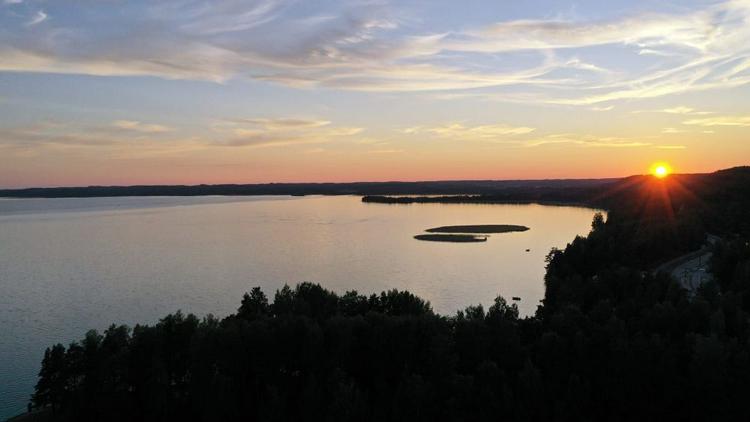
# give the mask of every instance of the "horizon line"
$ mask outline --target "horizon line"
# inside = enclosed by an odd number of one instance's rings
[[[17,191],[43,189],[74,189],[97,188],[124,188],[147,187],[189,187],[212,186],[258,186],[281,185],[341,185],[364,184],[389,184],[398,183],[402,184],[421,183],[460,183],[483,182],[518,182],[571,181],[600,181],[619,180],[632,177],[647,176],[646,173],[615,177],[561,178],[503,179],[452,179],[430,180],[410,180],[358,181],[326,182],[317,181],[271,182],[241,183],[214,183],[208,184],[204,183],[192,184],[154,184],[102,185],[52,186],[8,187],[0,187],[0,191]],[[728,167],[708,172],[680,173],[673,173],[672,176],[679,176],[708,174],[740,168],[750,167],[750,165]]]

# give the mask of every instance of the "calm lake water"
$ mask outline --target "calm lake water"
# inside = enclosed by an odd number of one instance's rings
[[[200,315],[211,313],[222,317],[237,310],[243,292],[260,285],[269,297],[284,284],[312,281],[338,292],[354,289],[367,294],[393,288],[406,289],[430,301],[435,311],[450,314],[471,304],[490,304],[496,295],[521,297],[521,314],[532,314],[543,295],[544,257],[552,247],[563,247],[577,235],[587,233],[595,210],[582,208],[532,205],[452,205],[430,204],[401,205],[363,204],[358,197],[130,197],[81,199],[0,199],[0,420],[25,410],[46,346],[80,339],[88,328],[104,329],[111,323],[153,323],[166,314],[180,309]],[[520,224],[532,228],[528,232],[492,235],[487,242],[462,244],[418,241],[412,237],[431,227],[456,224]]]

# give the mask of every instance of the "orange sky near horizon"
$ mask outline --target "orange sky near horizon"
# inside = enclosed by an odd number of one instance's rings
[[[613,156],[594,149],[580,151],[561,148],[557,151],[534,157],[524,158],[525,151],[500,151],[472,154],[462,157],[422,153],[402,153],[342,154],[324,159],[319,152],[306,153],[303,157],[287,157],[283,167],[278,165],[278,159],[265,159],[254,162],[249,158],[227,154],[208,159],[204,156],[196,157],[197,162],[184,168],[186,161],[191,157],[162,157],[142,159],[97,160],[83,155],[80,166],[59,168],[55,164],[55,153],[46,157],[36,156],[32,163],[19,161],[20,167],[15,172],[13,163],[3,168],[2,185],[10,188],[33,187],[105,185],[204,184],[229,184],[285,182],[421,181],[428,180],[487,180],[593,178],[623,177],[636,174],[648,174],[654,162],[668,162],[675,173],[703,173],[748,164],[742,155],[729,156],[692,153],[688,150],[648,151],[622,151]],[[297,169],[290,172],[288,165]]]

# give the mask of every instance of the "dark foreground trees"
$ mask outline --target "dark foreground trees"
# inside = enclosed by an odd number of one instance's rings
[[[750,394],[750,330],[746,308],[728,295],[700,296],[691,300],[670,280],[624,269],[614,269],[601,273],[594,286],[585,283],[565,304],[536,318],[519,318],[517,308],[499,297],[489,309],[470,307],[450,318],[434,314],[427,303],[406,292],[393,291],[367,297],[352,292],[339,296],[317,285],[305,283],[278,291],[271,303],[258,288],[244,297],[237,313],[222,320],[175,313],[152,326],[110,327],[102,335],[92,332],[66,348],[54,345],[45,355],[34,401],[37,406],[51,406],[60,420],[509,420],[709,420],[716,417],[738,421],[750,414],[745,398]]]

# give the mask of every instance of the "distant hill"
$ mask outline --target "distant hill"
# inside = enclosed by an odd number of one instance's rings
[[[590,205],[604,208],[645,221],[656,218],[674,219],[683,214],[691,213],[702,220],[707,230],[738,234],[750,234],[750,166],[727,169],[705,174],[676,174],[662,180],[649,176],[633,176],[622,179],[611,185],[606,186],[600,193],[586,201]]]

